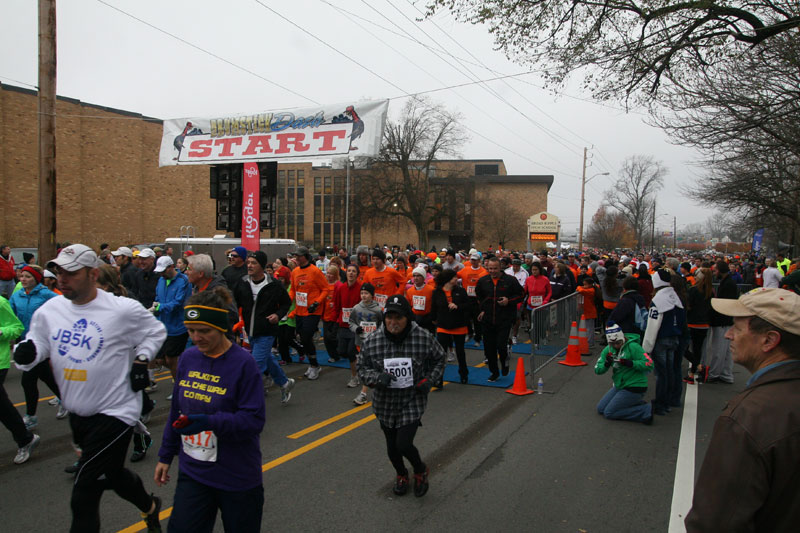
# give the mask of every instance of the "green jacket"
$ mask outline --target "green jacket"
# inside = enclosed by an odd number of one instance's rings
[[[613,367],[613,374],[612,378],[615,389],[623,389],[633,387],[648,387],[647,375],[653,368],[653,363],[649,355],[645,353],[639,341],[639,334],[625,334],[626,341],[621,348],[619,354],[615,354],[613,348],[609,345],[602,351],[595,367],[595,374],[604,374],[608,369]],[[606,367],[606,356],[610,352],[614,357],[614,363]],[[618,362],[623,359],[632,361],[632,366],[626,366]]]
[[[24,327],[22,323],[12,309],[8,301],[4,297],[0,296],[0,370],[10,368],[10,343],[22,334]]]
[[[279,326],[283,325],[287,325],[293,328],[296,326],[296,321],[294,312],[296,307],[295,301],[293,299],[286,318],[279,321]],[[291,284],[287,288],[287,292],[291,290]]]
[[[787,286],[796,293],[800,295],[800,267],[790,274],[782,278],[780,282],[780,286]]]

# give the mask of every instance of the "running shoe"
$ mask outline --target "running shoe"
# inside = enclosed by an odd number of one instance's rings
[[[63,419],[68,416],[69,412],[69,411],[60,404],[57,411],[56,418],[60,420],[61,419]]]
[[[427,492],[429,487],[428,480],[429,470],[427,467],[424,473],[414,473],[414,494],[416,497],[420,497],[424,496]]]
[[[309,366],[306,370],[304,374],[304,377],[308,377],[310,375],[311,369],[312,368],[309,364]]]
[[[274,379],[270,376],[265,376],[263,380],[263,385],[265,389],[269,388],[270,387],[274,384]]]
[[[503,376],[507,376],[509,373],[509,365],[507,360],[506,362],[502,364],[502,374]]]
[[[132,454],[130,458],[130,462],[138,462],[143,460],[146,456],[147,451],[152,444],[152,438],[148,435],[144,434],[140,436],[136,435],[135,434],[134,438],[142,438],[144,444],[144,448],[140,450],[135,450]]]
[[[286,404],[290,401],[291,397],[291,391],[295,384],[295,380],[289,377],[287,381],[281,388],[281,403]]]
[[[454,352],[450,349],[448,349],[447,362],[455,362],[456,360],[456,356]]]
[[[160,524],[159,515],[161,510],[162,502],[161,498],[151,495],[155,507],[152,513],[141,513],[141,515],[146,524],[148,533],[162,533],[162,529]]]
[[[173,398],[173,394],[171,393],[166,397],[166,401],[171,401]]]
[[[48,405],[53,406],[55,406],[60,404],[60,401],[58,397],[53,397],[48,401]]]
[[[72,464],[64,468],[64,472],[69,474],[73,474],[77,473],[80,468],[80,464],[78,460]]]
[[[517,344],[518,342],[517,336],[512,336],[511,339],[511,344]]]
[[[683,378],[683,382],[689,384],[695,384],[695,381],[693,377],[691,376],[687,376]]]
[[[496,382],[499,377],[499,374],[495,373],[492,373],[487,380],[487,381],[492,382]]]
[[[22,464],[28,461],[32,452],[38,445],[40,441],[39,435],[33,434],[30,442],[24,446],[18,449],[18,451],[14,459],[14,464]]]
[[[347,387],[350,388],[355,388],[359,386],[359,380],[357,376],[351,376],[351,377],[347,383]]]
[[[396,478],[396,482],[393,488],[393,492],[395,495],[402,496],[406,494],[408,490],[409,482],[409,478],[407,474],[405,475],[398,475]]]
[[[367,395],[366,393],[362,391],[354,398],[353,403],[357,405],[363,405],[367,403],[368,401]]]
[[[157,390],[158,389],[158,385],[155,381],[151,381],[149,386],[144,389],[146,393],[151,393]]]
[[[308,372],[307,376],[309,380],[317,380],[320,374],[321,368],[320,366],[313,367],[315,366],[310,366]]]
[[[26,429],[30,430],[38,426],[38,419],[36,415],[29,415],[25,414],[23,418],[23,421],[25,425]]]

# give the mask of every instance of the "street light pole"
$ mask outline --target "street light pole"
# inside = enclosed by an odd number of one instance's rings
[[[584,219],[585,197],[585,187],[586,183],[595,177],[603,175],[609,175],[609,172],[599,173],[592,176],[587,180],[586,177],[586,165],[587,149],[584,147],[584,159],[581,185],[581,195],[579,237],[578,247],[579,253],[583,248],[583,239]]]
[[[349,256],[350,252],[349,241],[350,236],[349,229],[349,215],[350,193],[350,167],[352,162],[352,158],[348,156],[346,163],[346,197],[345,230],[345,248]]]

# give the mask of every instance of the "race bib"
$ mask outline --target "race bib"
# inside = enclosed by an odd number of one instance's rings
[[[200,461],[209,462],[217,462],[217,452],[218,448],[216,435],[213,431],[208,430],[192,435],[186,435],[182,436],[182,440],[183,450],[186,455]]]
[[[367,335],[373,333],[377,328],[377,323],[375,322],[367,322],[365,321],[360,324],[363,329],[364,334]]]
[[[298,306],[307,307],[307,303],[308,297],[307,293],[301,292],[297,292],[296,295],[296,305]]]
[[[413,386],[414,382],[412,362],[411,358],[406,357],[402,358],[394,358],[384,359],[383,363],[385,371],[393,375],[396,379],[390,382],[389,388],[409,388]]]
[[[342,308],[342,321],[348,324],[352,308]]]
[[[413,295],[412,301],[413,309],[415,310],[424,311],[426,304],[426,297],[424,296]]]
[[[543,297],[541,296],[531,296],[530,299],[530,303],[531,307],[537,307],[542,305],[543,301]]]
[[[388,298],[388,296],[384,294],[375,294],[375,300],[379,305],[382,310],[384,308]]]
[[[475,289],[475,285],[470,285],[472,286],[467,286],[466,291],[468,296],[474,297],[476,294]]]

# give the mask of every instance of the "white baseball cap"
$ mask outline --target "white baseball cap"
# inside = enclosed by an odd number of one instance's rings
[[[171,257],[165,255],[159,258],[158,259],[155,267],[154,272],[159,273],[165,271],[169,266],[175,265]]]
[[[144,248],[139,251],[138,257],[141,258],[155,257],[155,252],[150,248]]]
[[[121,246],[115,251],[114,251],[110,253],[114,256],[118,256],[123,255],[128,257],[131,258],[133,257],[133,253],[131,249],[129,247]]]
[[[76,271],[82,268],[97,268],[100,264],[96,252],[89,247],[81,244],[74,244],[62,249],[58,255],[57,258],[47,263],[47,268],[51,268],[51,264],[71,272]]]

